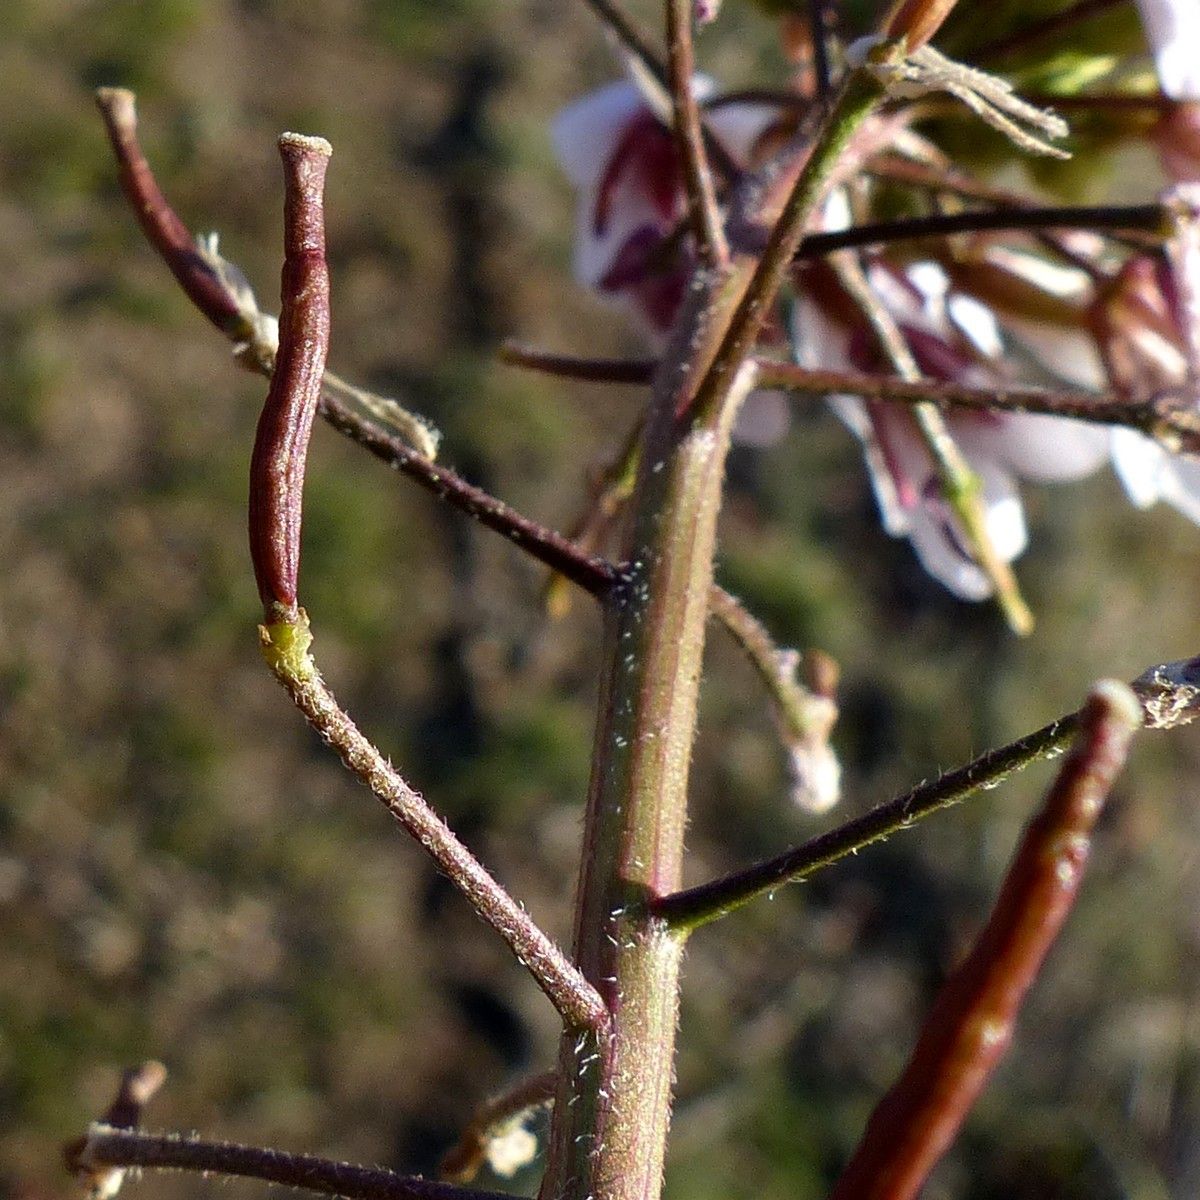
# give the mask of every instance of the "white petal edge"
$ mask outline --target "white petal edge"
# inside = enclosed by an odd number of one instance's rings
[[[1154,56],[1160,83],[1165,94],[1176,100],[1185,101],[1200,100],[1200,2],[1196,0],[1137,0],[1147,39]]]
[[[624,128],[645,104],[633,83],[624,80],[611,83],[579,99],[560,112],[551,124],[551,138],[554,152],[562,168],[574,186],[585,191],[597,187]]]

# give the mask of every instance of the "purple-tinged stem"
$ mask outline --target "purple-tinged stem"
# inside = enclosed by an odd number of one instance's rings
[[[335,428],[445,502],[472,517],[592,593],[603,598],[610,589],[615,574],[612,565],[577,548],[564,536],[519,514],[513,508],[440,465],[351,408],[339,396],[327,391],[322,398],[319,412]],[[147,237],[203,314],[236,342],[248,338],[256,332],[246,326],[235,297],[206,260],[196,254],[193,239],[160,190],[137,140],[133,94],[123,89],[100,88],[96,100],[108,126],[125,193]],[[243,363],[265,374],[271,370],[259,357],[242,358]]]
[[[1123,400],[1113,393],[1028,388],[1003,385],[980,387],[926,378],[915,380],[851,371],[811,369],[771,358],[757,357],[760,386],[815,397],[840,394],[906,404],[931,403],[941,408],[1052,415],[1097,424],[1134,428],[1163,443],[1174,452],[1200,453],[1200,417],[1191,406],[1170,395],[1153,396],[1146,400]],[[563,378],[632,386],[649,386],[657,364],[651,360],[581,358],[507,342],[499,354],[506,363]]]
[[[351,1200],[512,1200],[502,1194],[470,1190],[448,1183],[398,1175],[382,1168],[361,1166],[318,1157],[226,1142],[206,1141],[176,1134],[160,1135],[96,1124],[90,1128],[73,1165],[76,1171],[92,1173],[130,1168],[189,1171],[207,1175],[248,1178]]]
[[[198,253],[194,239],[162,194],[138,142],[135,94],[124,88],[104,87],[96,90],[96,102],[103,118],[118,166],[121,187],[146,237],[158,251],[187,295],[208,320],[224,333],[236,337],[244,334],[242,315],[232,293],[215,272],[210,262]]]
[[[722,266],[729,259],[729,247],[724,231],[714,182],[705,148],[702,124],[695,93],[695,66],[692,28],[693,16],[693,0],[665,0],[669,80],[675,139],[680,156],[689,216],[700,262],[709,268]]]
[[[479,916],[499,934],[556,1008],[570,1030],[590,1030],[602,1038],[609,1022],[608,1008],[600,994],[517,902],[472,854],[418,792],[411,787],[354,723],[321,677],[308,652],[311,641],[306,613],[301,608],[295,620],[281,620],[260,626],[263,653],[271,669],[313,729],[332,747],[348,770],[365,785],[443,871]]]
[[[616,578],[616,568],[603,557],[591,554],[565,536],[520,514],[505,502],[470,483],[450,469],[428,459],[399,438],[359,415],[339,400],[326,394],[322,399],[320,412],[331,426],[431,494],[505,537],[515,546],[603,601],[609,596]]]
[[[1111,680],[1097,684],[1080,714],[1075,747],[1016,851],[989,919],[970,952],[945,983],[928,1015],[905,1070],[873,1113],[860,1144],[830,1196],[830,1200],[913,1200],[951,1143],[1010,1043],[1019,1010],[1076,899],[1089,854],[1091,833],[1115,779],[1124,764],[1132,734],[1141,725],[1141,707],[1128,686]]]
[[[812,47],[813,61],[812,61],[816,98],[822,106],[827,106],[833,95],[833,73],[830,55],[830,27],[837,14],[836,5],[827,0],[807,0],[807,15]]]
[[[909,828],[932,813],[959,803],[981,790],[992,788],[1017,771],[1062,751],[1079,730],[1080,712],[1068,714],[1009,744],[989,751],[970,763],[946,773],[866,812],[861,816],[772,858],[708,883],[653,901],[652,910],[671,925],[689,929],[706,924],[777,888],[802,879],[874,843]],[[1141,703],[1145,728],[1166,729],[1189,723],[1200,714],[1200,657],[1151,667],[1130,685]]]
[[[1169,225],[1169,214],[1161,203],[1132,205],[1030,207],[943,214],[858,225],[840,231],[807,235],[798,245],[795,258],[802,261],[817,259],[839,250],[961,234],[1000,232],[1028,232],[1071,229],[1149,234],[1160,240],[1166,236]]]
[[[650,385],[658,364],[652,359],[605,359],[581,357],[549,351],[510,340],[503,343],[498,352],[499,360],[509,365],[559,377],[591,382],[632,385]]]
[[[324,256],[322,180],[330,149],[322,140],[286,134],[280,139],[287,190],[282,320],[274,373],[258,431],[252,460],[250,510],[251,549],[266,617],[259,629],[264,659],[315,731],[335,750],[346,766],[422,846],[486,922],[496,930],[553,1003],[569,1027],[603,1034],[609,1019],[607,1006],[592,986],[355,725],[323,681],[309,653],[311,638],[307,614],[298,606],[296,592],[306,448],[320,390],[329,332],[328,277]]]

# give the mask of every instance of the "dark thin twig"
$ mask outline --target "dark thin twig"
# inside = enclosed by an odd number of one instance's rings
[[[1096,424],[1136,428],[1174,452],[1200,453],[1200,416],[1192,406],[1165,394],[1142,401],[1125,401],[1114,394],[1004,386],[978,387],[924,378],[917,381],[857,372],[810,369],[771,358],[758,357],[760,386],[813,396],[848,394],[870,399],[911,404],[929,402],[941,407],[981,411],[1032,413],[1068,418]],[[656,365],[655,361],[579,358],[507,342],[499,355],[505,362],[558,377],[643,387],[651,382]]]
[[[74,1164],[77,1170],[91,1173],[104,1168],[168,1169],[257,1179],[285,1186],[355,1200],[512,1200],[501,1194],[467,1190],[452,1184],[394,1174],[388,1170],[338,1162],[306,1154],[292,1154],[280,1150],[118,1129],[102,1124],[92,1125]]]
[[[614,566],[602,557],[588,554],[562,535],[522,515],[505,502],[469,483],[453,471],[424,457],[402,440],[354,412],[339,400],[326,393],[322,399],[320,412],[331,426],[437,497],[505,537],[515,545],[592,594],[602,599],[611,591],[617,575]]]
[[[689,217],[700,262],[709,268],[720,267],[728,261],[729,254],[714,182],[705,149],[701,119],[695,95],[694,80],[695,67],[692,28],[693,0],[666,0],[666,17],[669,81],[675,139],[680,157]]]
[[[669,86],[668,72],[659,54],[646,35],[624,11],[612,0],[583,0],[587,6],[622,48],[638,62],[643,69],[665,89]]]
[[[513,341],[507,341],[499,348],[498,357],[504,363],[564,378],[615,384],[648,385],[658,364],[653,359],[629,360],[586,358],[557,353]]]
[[[126,89],[105,87],[97,90],[96,99],[118,164],[121,186],[146,237],[159,253],[186,293],[203,315],[220,330],[232,336],[242,336],[242,315],[234,298],[208,262],[197,251],[195,240],[162,194],[138,142],[134,94]]]
[[[833,80],[829,49],[829,40],[828,15],[830,7],[828,0],[808,0],[808,19],[813,55],[813,69],[816,95],[821,104],[827,107],[833,95]]]
[[[795,253],[798,260],[816,259],[839,250],[910,240],[976,233],[1003,232],[1031,232],[1052,229],[1078,229],[1090,232],[1106,231],[1150,233],[1159,238],[1165,236],[1167,213],[1160,203],[1124,206],[1066,206],[1046,208],[1014,208],[945,214],[857,225],[844,230],[807,235]]]
[[[868,174],[934,191],[983,201],[1005,208],[1023,209],[1035,206],[1035,202],[1027,195],[997,186],[947,166],[940,169],[899,157],[880,157],[873,160],[866,169]],[[1080,251],[1070,232],[1062,233],[1051,230],[1043,230],[1033,234],[1037,241],[1096,282],[1106,282],[1112,274],[1105,267]],[[1112,235],[1112,241],[1126,241],[1118,235]],[[1140,248],[1142,235],[1136,236]]]
[[[1076,24],[1129,2],[1129,0],[1077,0],[1077,2],[1038,21],[976,48],[969,56],[971,63],[982,63],[1002,59],[1071,28]]]
[[[898,378],[854,373],[811,370],[773,360],[759,359],[761,385],[817,395],[850,394],[865,398],[914,404],[928,402],[943,408],[963,408],[967,410],[1034,413],[1069,418],[1099,424],[1135,428],[1174,450],[1200,454],[1200,418],[1190,404],[1178,403],[1166,395],[1143,402],[1123,401],[1111,393],[1093,393],[996,386],[990,388],[974,387],[924,378],[912,382]]]
[[[704,100],[700,105],[704,112],[716,111],[724,107],[733,107],[749,105],[770,105],[786,110],[795,110],[805,114],[813,108],[813,101],[811,97],[790,90],[767,88],[739,88],[721,92]]]
[[[995,787],[1010,774],[1060,751],[1079,728],[1079,712],[1073,712],[1010,744],[989,751],[971,763],[921,785],[843,825],[773,858],[709,883],[664,897],[655,903],[654,911],[672,924],[686,928],[703,925],[780,886],[805,878],[818,870],[908,827],[939,810],[958,803],[980,790]],[[1151,668],[1131,684],[1143,707],[1146,728],[1169,728],[1192,721],[1200,712],[1200,657]]]
[[[1107,680],[1095,686],[1081,713],[1075,746],[1015,854],[990,917],[969,954],[946,981],[926,1019],[905,1070],[875,1110],[858,1147],[830,1196],[830,1200],[913,1200],[948,1147],[1009,1046],[1019,1010],[1076,899],[1087,862],[1092,830],[1126,757],[1130,740],[1142,717],[1137,700],[1125,685]]]
[[[167,1072],[162,1063],[150,1059],[124,1071],[115,1097],[98,1124],[113,1129],[134,1129],[140,1122],[143,1109],[166,1081]],[[63,1149],[64,1165],[88,1190],[92,1196],[110,1199],[119,1190],[124,1177],[124,1168],[93,1160],[87,1155],[88,1139],[87,1134],[66,1144]]]

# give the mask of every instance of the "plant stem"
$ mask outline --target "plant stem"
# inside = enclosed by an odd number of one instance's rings
[[[312,642],[307,615],[298,607],[296,588],[307,445],[320,391],[329,335],[328,273],[325,258],[322,184],[331,147],[322,140],[287,133],[280,138],[286,187],[282,313],[278,347],[270,388],[257,429],[251,464],[249,519],[250,549],[265,611],[259,630],[264,659],[310,724],[436,862],[483,919],[499,933],[572,1028],[605,1029],[610,1014],[598,993],[361,732],[340,706],[320,676],[308,651]]]
[[[830,1196],[830,1200],[913,1200],[953,1139],[1010,1044],[1018,1012],[1077,897],[1089,854],[1091,834],[1115,779],[1124,764],[1132,734],[1141,722],[1141,708],[1127,685],[1106,680],[1096,685],[1081,712],[1075,747],[1017,849],[989,919],[970,952],[941,988],[903,1073],[872,1114],[862,1140]]]
[[[990,583],[998,604],[1012,630],[1019,635],[1029,634],[1033,626],[1033,616],[1024,601],[1009,563],[997,555],[986,520],[981,482],[957,446],[942,414],[929,402],[918,402],[912,409],[913,420],[935,468],[943,498],[959,526],[974,561]],[[898,322],[877,297],[855,255],[836,255],[831,264],[847,294],[853,299],[870,326],[886,359],[902,379],[917,384],[922,375]]]
[[[836,7],[827,0],[807,0],[807,15],[813,51],[813,71],[816,97],[823,107],[828,105],[833,95],[833,75],[829,52],[831,16],[836,17]]]
[[[811,370],[775,360],[759,359],[761,385],[809,395],[849,394],[871,399],[909,404],[928,402],[942,408],[960,408],[968,411],[1032,413],[1068,418],[1096,424],[1134,428],[1165,444],[1172,451],[1200,452],[1200,416],[1189,406],[1170,403],[1168,398],[1142,402],[1122,400],[1113,393],[1058,391],[1005,386],[979,387],[925,378],[914,381],[855,372]]]
[[[818,204],[822,199],[831,174],[851,138],[883,96],[882,87],[869,72],[861,68],[850,73],[823,123],[809,156],[788,197],[730,319],[713,360],[696,391],[690,407],[697,420],[707,419],[723,400],[741,366],[750,355],[767,314],[787,274]]]
[[[694,89],[695,68],[692,31],[693,0],[666,0],[666,15],[669,79],[675,138],[681,161],[690,222],[700,262],[710,268],[722,266],[729,259],[729,249],[723,227],[713,179],[705,151],[701,120]]]
[[[687,783],[712,579],[716,526],[731,428],[742,399],[755,385],[756,367],[747,361],[763,320],[842,150],[883,92],[868,71],[853,72],[823,127],[758,263],[697,274],[657,373],[633,498],[623,577],[606,622],[604,675],[589,791],[575,926],[575,961],[608,1002],[614,1018],[609,1036],[565,1036],[560,1049],[560,1083],[542,1200],[655,1200],[659,1194],[670,1109],[682,933],[654,915],[652,903],[678,887],[686,813]]]
[[[658,363],[652,359],[614,359],[588,358],[548,351],[509,339],[498,350],[498,360],[510,365],[560,377],[593,382],[636,385],[650,385]]]
[[[268,393],[258,423],[251,462],[248,518],[251,552],[258,589],[267,620],[296,618],[303,489],[308,445],[320,394],[329,337],[329,277],[325,254],[323,189],[331,148],[326,140],[285,133],[278,141],[285,174],[284,262],[282,269],[280,339]]]
[[[824,687],[815,691],[796,677],[802,660],[798,651],[777,648],[764,625],[740,601],[715,585],[710,596],[710,611],[742,649],[758,675],[768,695],[791,778],[791,800],[807,812],[825,812],[840,799],[841,768],[828,740],[839,714],[833,695],[838,669],[833,660],[817,652],[804,658],[806,668],[817,662],[818,670],[810,673],[822,676]]]
[[[682,938],[646,912],[647,901],[676,889],[680,877],[688,776],[709,599],[716,528],[730,428],[741,400],[753,385],[754,368],[746,367],[712,420],[679,429],[674,418],[679,384],[675,372],[664,369],[655,390],[644,439],[624,558],[628,564],[606,622],[606,660],[586,817],[575,927],[575,961],[608,1002],[614,1019],[609,1039],[566,1036],[560,1051],[560,1086],[542,1195],[547,1200],[653,1200],[659,1193],[670,1106]],[[718,284],[692,294],[668,353],[694,369],[706,346],[695,341],[721,328],[709,319],[710,305],[728,297]]]
[[[760,386],[812,397],[847,394],[875,400],[911,404],[929,402],[941,408],[1050,415],[1097,424],[1134,428],[1162,443],[1170,452],[1200,453],[1200,415],[1191,406],[1165,395],[1142,401],[1127,401],[1110,392],[1093,392],[1015,387],[1000,383],[986,388],[921,377],[915,380],[850,371],[811,369],[780,360],[756,356]],[[652,360],[579,358],[509,342],[501,350],[502,361],[558,377],[641,387],[650,384],[657,364]]]
[[[830,697],[813,692],[795,677],[800,659],[798,651],[779,649],[762,622],[735,597],[720,587],[714,585],[709,604],[713,615],[742,649],[758,675],[773,704],[783,733],[789,744],[816,734],[826,738],[836,720],[837,708]]]
[[[438,498],[508,539],[512,544],[603,600],[613,585],[616,569],[603,558],[587,553],[565,536],[519,513],[508,504],[463,479],[452,470],[426,458],[401,439],[358,414],[327,392],[322,398],[320,412],[332,427]]]
[[[921,785],[843,825],[773,858],[713,881],[654,902],[654,911],[674,927],[693,929],[732,912],[754,898],[810,876],[813,872],[907,828],[938,810],[957,804],[980,790],[994,788],[1011,774],[1060,751],[1078,731],[1080,715],[1077,710],[1016,741],[988,752],[966,765]],[[1130,685],[1141,703],[1146,728],[1165,729],[1192,722],[1200,713],[1200,656],[1150,668]]]
[[[160,1135],[93,1124],[71,1167],[79,1172],[94,1175],[104,1170],[129,1168],[170,1169],[254,1179],[352,1200],[512,1200],[502,1194],[468,1190],[446,1183],[397,1175],[384,1169],[367,1167],[317,1157],[226,1142],[213,1142],[175,1135]]]
[[[224,283],[197,251],[196,243],[159,188],[138,141],[135,95],[126,88],[98,88],[95,95],[118,165],[121,186],[146,237],[156,249],[196,307],[221,331],[235,338],[245,335],[240,309]]]
[[[487,924],[497,931],[572,1029],[604,1030],[608,1021],[608,1009],[600,995],[536,924],[525,910],[487,871],[424,800],[359,729],[340,705],[317,671],[307,649],[311,640],[306,614],[300,609],[296,620],[260,626],[264,658],[309,724],[428,854]]]
[[[558,533],[517,513],[512,507],[471,484],[349,407],[341,398],[348,385],[336,380],[323,391],[319,411],[330,425],[439,498],[511,540],[516,545],[597,596],[604,597],[615,574],[610,564],[584,553]],[[237,344],[255,336],[245,311],[227,280],[217,276],[210,261],[197,253],[195,240],[163,195],[138,142],[134,94],[123,89],[100,88],[95,98],[107,126],[124,193],[147,237],[201,313]],[[238,355],[244,365],[269,377],[273,365],[258,354]]]
[[[804,260],[818,259],[838,250],[867,247],[887,243],[964,234],[998,232],[1028,232],[1059,229],[1077,229],[1093,232],[1102,230],[1147,233],[1159,238],[1167,236],[1168,211],[1160,204],[1010,208],[943,214],[856,225],[841,231],[811,234],[803,239],[797,248],[797,258]]]
[[[667,94],[671,92],[670,73],[661,56],[654,48],[644,34],[613,0],[583,0],[616,42],[645,75]],[[730,181],[734,180],[740,175],[740,168],[710,127],[701,122],[701,135],[709,158],[720,174]]]

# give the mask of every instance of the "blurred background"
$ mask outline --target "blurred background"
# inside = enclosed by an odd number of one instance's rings
[[[0,1198],[30,1200],[72,1195],[58,1149],[107,1104],[122,1065],[156,1056],[172,1071],[147,1123],[429,1173],[483,1097],[553,1062],[557,1023],[542,996],[379,808],[314,741],[260,664],[244,524],[245,478],[263,382],[239,369],[142,240],[120,196],[90,89],[116,83],[138,91],[145,148],[175,206],[195,231],[215,229],[268,308],[276,307],[282,192],[274,138],[284,128],[324,134],[335,146],[327,199],[337,372],[406,401],[446,431],[443,460],[550,525],[570,525],[588,474],[612,456],[636,410],[636,393],[547,381],[496,364],[503,336],[585,354],[641,352],[626,324],[570,281],[574,198],[552,162],[547,122],[561,105],[616,74],[615,61],[583,5],[553,0],[213,0],[7,0],[0,15],[0,1110]],[[1200,531],[1169,510],[1134,513],[1109,474],[1062,489],[1025,489],[1033,542],[1018,571],[1039,622],[1032,638],[1015,640],[991,607],[958,604],[880,529],[856,444],[823,406],[799,404],[780,444],[733,454],[719,573],[787,645],[822,647],[842,664],[844,802],[830,818],[796,812],[757,680],[719,630],[712,636],[693,784],[690,881],[773,852],[1076,706],[1092,680],[1195,653]],[[327,676],[364,727],[549,930],[566,941],[595,699],[599,622],[589,603],[550,623],[540,607],[541,571],[318,424],[310,457],[302,585]],[[1049,777],[1035,770],[697,936],[688,954],[668,1198],[819,1199],[902,1061],[936,986],[979,924],[1022,825]],[[927,1197],[1191,1197],[1200,1192],[1200,818],[1195,783],[1200,734],[1146,736],[1105,817],[1084,895],[1026,1008],[1013,1049]],[[787,74],[774,17],[732,0],[699,47],[704,66],[729,87],[780,84]],[[1157,185],[1149,158],[1093,155],[1072,195],[1149,197]],[[1059,5],[988,4],[965,2],[946,49]],[[155,1176],[130,1194],[175,1199],[212,1195],[214,1182]],[[1105,19],[1112,35],[1139,46],[1132,6]],[[860,3],[846,24],[868,28],[871,6]],[[262,1196],[262,1186],[237,1183],[224,1196]]]

